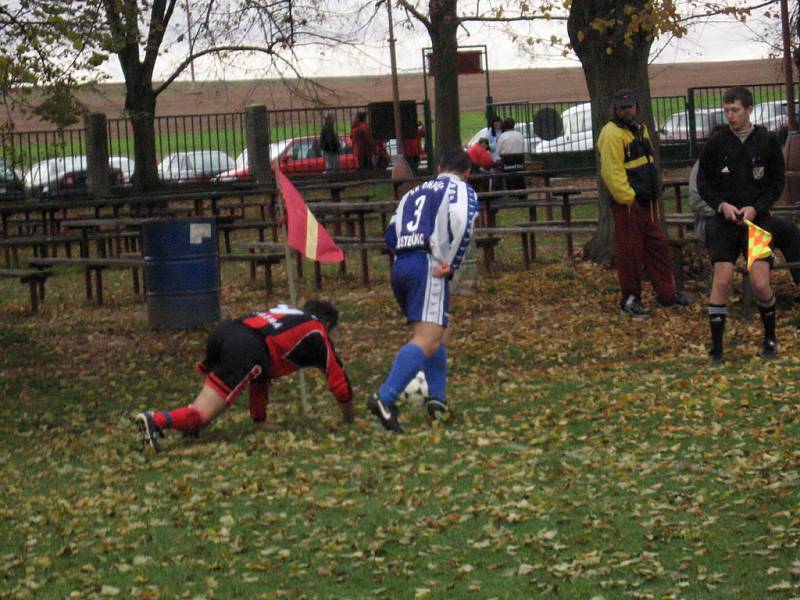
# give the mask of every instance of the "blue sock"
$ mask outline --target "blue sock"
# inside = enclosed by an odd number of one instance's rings
[[[427,359],[424,364],[423,369],[428,386],[428,396],[446,402],[447,359],[446,348],[443,342],[436,353]]]
[[[380,398],[384,401],[391,404],[395,402],[398,396],[419,371],[421,370],[426,359],[426,355],[420,347],[409,342],[404,345],[398,352],[396,356],[390,372],[379,391]]]

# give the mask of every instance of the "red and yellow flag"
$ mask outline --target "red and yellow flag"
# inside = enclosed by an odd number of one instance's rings
[[[308,258],[315,261],[332,263],[341,262],[344,258],[344,253],[334,242],[325,229],[321,226],[305,203],[301,195],[291,182],[280,170],[276,168],[279,187],[284,201],[287,223],[287,242],[289,246]]]
[[[750,270],[752,265],[756,260],[769,257],[772,253],[770,246],[772,238],[772,234],[748,220],[744,221],[748,228],[748,244],[747,269]]]

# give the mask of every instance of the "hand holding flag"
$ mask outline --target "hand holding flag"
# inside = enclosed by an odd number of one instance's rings
[[[748,228],[748,242],[747,265],[748,272],[753,264],[757,259],[766,258],[772,255],[772,251],[770,245],[772,238],[772,234],[750,221],[745,219],[744,222]]]

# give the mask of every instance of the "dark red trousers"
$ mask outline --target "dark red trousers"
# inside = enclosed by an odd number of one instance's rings
[[[614,222],[614,244],[616,265],[623,303],[631,294],[641,299],[642,274],[646,271],[653,285],[658,301],[668,304],[674,300],[675,290],[671,267],[671,253],[666,236],[657,223],[656,213],[635,203],[629,206],[625,206],[615,203],[611,206]]]

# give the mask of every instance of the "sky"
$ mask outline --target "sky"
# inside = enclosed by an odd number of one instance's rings
[[[657,63],[720,61],[767,58],[770,50],[764,42],[757,41],[757,34],[769,26],[779,28],[779,22],[753,19],[747,24],[729,20],[709,22],[693,27],[684,39],[657,40],[653,48],[661,50],[652,60]],[[321,57],[316,49],[298,49],[301,75],[311,78],[337,76],[382,75],[390,73],[390,62],[388,46],[388,32],[376,33],[375,41],[365,43],[357,49],[338,49]],[[521,51],[508,35],[472,24],[469,36],[461,29],[459,45],[486,45],[490,70],[580,66],[575,56],[563,58],[558,51],[537,47],[534,55]],[[420,72],[422,63],[422,49],[431,45],[427,34],[418,26],[414,33],[396,26],[398,72]],[[195,75],[198,80],[232,80],[264,77],[264,70],[258,66],[259,57],[251,57],[240,62],[233,61],[222,67],[209,61],[195,66]],[[185,52],[176,46],[167,55],[160,58],[155,79],[164,79],[171,71],[171,61],[178,62]],[[537,33],[543,37],[553,34],[566,37],[566,26],[562,21],[547,28],[537,24]],[[121,81],[122,77],[116,60],[113,56],[109,64],[112,80]],[[190,80],[188,69],[178,80]]]

